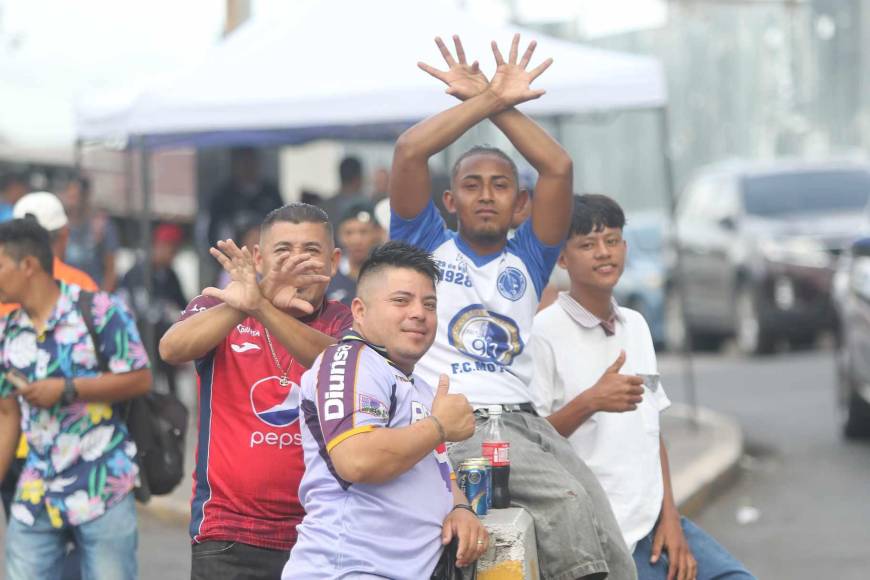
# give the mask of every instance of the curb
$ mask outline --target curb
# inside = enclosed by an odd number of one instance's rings
[[[744,442],[742,430],[737,421],[729,416],[701,407],[694,414],[688,405],[675,404],[667,411],[671,416],[689,421],[695,417],[701,428],[714,432],[714,444],[707,451],[679,470],[671,473],[676,503],[682,515],[691,516],[696,514],[720,493],[734,482],[739,474],[739,462],[744,450]]]
[[[186,527],[189,525],[191,516],[189,501],[183,500],[170,494],[164,497],[152,497],[147,504],[137,504],[138,510],[146,512],[150,515],[162,520],[181,524]]]

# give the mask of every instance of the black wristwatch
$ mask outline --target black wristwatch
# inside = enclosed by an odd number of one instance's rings
[[[64,377],[64,387],[60,401],[64,405],[68,405],[72,403],[76,400],[78,395],[75,387],[74,382],[72,377]]]

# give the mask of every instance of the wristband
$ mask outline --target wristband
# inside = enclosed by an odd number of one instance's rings
[[[62,405],[68,405],[73,403],[77,398],[78,393],[77,392],[72,377],[64,377],[64,389],[63,389],[60,401]]]
[[[460,504],[455,504],[451,510],[451,512],[457,509],[464,509],[469,511],[477,517],[477,513],[471,505],[462,503],[458,503]]]
[[[432,419],[436,426],[439,432],[440,441],[445,443],[447,439],[445,430],[442,424],[438,418],[433,415],[429,415],[428,418]]]

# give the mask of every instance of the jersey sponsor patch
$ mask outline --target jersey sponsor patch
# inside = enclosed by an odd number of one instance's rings
[[[486,309],[482,304],[472,304],[462,309],[453,317],[448,325],[448,337],[450,345],[465,354],[477,360],[506,366],[511,364],[514,358],[522,352],[524,347],[518,326],[514,320]]]
[[[256,329],[244,324],[238,324],[236,328],[240,334],[247,334],[253,337],[257,337],[261,336],[261,332],[257,329]]]
[[[358,412],[368,414],[383,420],[389,420],[389,410],[386,404],[385,404],[376,398],[366,394],[359,394],[358,399]]]
[[[240,344],[231,343],[231,348],[234,352],[239,353],[244,353],[254,351],[260,351],[261,347],[253,343],[246,341]]]
[[[273,376],[258,381],[251,387],[250,394],[251,403],[254,414],[263,422],[273,427],[285,427],[297,421],[299,416],[300,394],[300,387],[291,381],[289,386],[281,386],[279,377]]]

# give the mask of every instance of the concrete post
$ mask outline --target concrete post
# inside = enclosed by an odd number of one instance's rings
[[[539,571],[534,522],[529,513],[521,508],[491,510],[482,520],[490,535],[490,548],[478,562],[477,580],[539,580]]]

